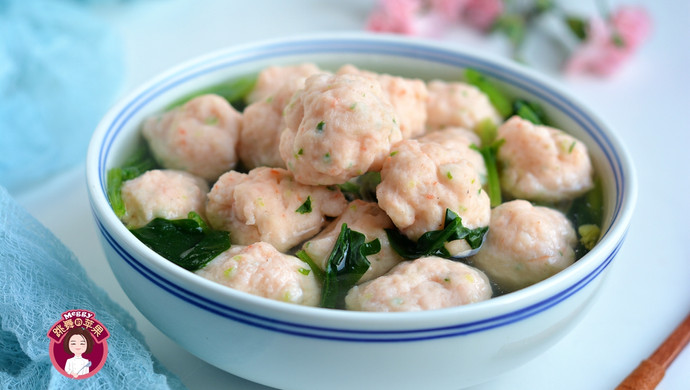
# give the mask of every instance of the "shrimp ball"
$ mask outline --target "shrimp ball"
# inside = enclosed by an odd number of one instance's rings
[[[240,135],[237,150],[239,158],[245,168],[252,169],[260,166],[277,167],[284,168],[285,164],[279,153],[278,149],[282,127],[282,115],[275,109],[271,103],[264,101],[259,101],[246,107],[243,113],[243,126]]]
[[[490,204],[488,195],[483,191],[480,179],[475,167],[456,152],[445,148],[435,143],[420,143],[415,140],[403,140],[395,145],[381,172],[382,182],[375,188],[379,206],[385,211],[400,231],[412,240],[416,240],[425,232],[443,228],[446,209],[450,209],[461,217],[463,226],[472,229],[488,226],[490,215]]]
[[[305,78],[317,73],[321,72],[320,68],[316,65],[312,63],[303,63],[298,65],[278,66],[270,66],[260,71],[253,89],[248,95],[246,100],[251,103],[267,99],[274,95],[279,88],[286,82],[294,78]]]
[[[492,297],[492,291],[489,280],[483,272],[463,263],[437,257],[425,257],[410,261],[405,261],[396,266],[387,274],[363,284],[355,286],[349,291],[345,299],[347,310],[391,312],[430,310],[458,306],[483,301]]]
[[[426,83],[419,79],[412,79],[361,70],[352,65],[345,65],[338,70],[337,74],[358,74],[378,81],[393,107],[396,112],[400,128],[403,138],[411,138],[419,136],[424,133],[427,116],[427,110],[426,106],[428,97],[428,93]]]
[[[166,170],[150,170],[133,179],[124,182],[121,189],[121,194],[126,210],[122,220],[129,228],[137,228],[145,225],[155,218],[162,218],[171,220],[187,218],[189,212],[193,211],[202,216],[205,214],[205,203],[209,185],[202,179],[184,171]]]
[[[233,243],[247,245],[259,241],[268,242],[281,252],[285,252],[304,240],[315,236],[327,222],[325,216],[334,217],[340,215],[347,205],[347,201],[339,190],[331,190],[325,187],[310,186],[296,182],[290,172],[279,168],[258,167],[246,174],[231,171],[221,176],[208,194],[206,214],[210,225],[216,229],[229,231]]]
[[[195,273],[205,278],[232,288],[255,295],[279,301],[310,306],[318,306],[320,299],[320,287],[308,265],[295,257],[281,253],[268,243],[258,242],[248,246],[234,246],[219,255],[204,267]]]
[[[482,183],[486,183],[487,177],[487,169],[483,158],[480,152],[471,148],[471,145],[481,146],[481,142],[479,136],[475,133],[469,130],[459,127],[449,127],[441,130],[430,132],[416,139],[420,142],[435,142],[450,150],[454,150],[462,154],[462,157],[470,162],[476,169]]]
[[[367,256],[371,266],[358,282],[361,283],[380,276],[387,272],[395,265],[404,260],[390,246],[384,229],[394,228],[392,221],[376,203],[359,200],[354,200],[348,206],[341,216],[331,223],[318,235],[303,245],[303,250],[325,271],[329,256],[334,247],[344,222],[351,230],[364,234],[366,243],[378,238],[382,249],[376,254]]]
[[[209,181],[214,181],[223,173],[233,168],[237,161],[236,149],[238,134],[242,124],[242,115],[220,96],[208,94],[194,98],[182,106],[146,120],[143,125],[142,134],[147,141],[156,160],[165,168],[188,171]]]
[[[513,197],[535,201],[560,201],[574,198],[593,188],[593,171],[587,148],[584,144],[562,131],[551,127],[536,125],[515,115],[498,128],[498,137],[506,140],[499,150],[497,158],[502,167],[500,177],[502,189]]]
[[[470,259],[473,265],[482,270],[495,282],[507,292],[518,290],[550,277],[572,264],[575,259],[574,249],[577,243],[576,234],[570,222],[563,213],[546,207],[536,206],[525,200],[512,200],[492,209],[490,227],[485,243],[477,254]]]
[[[285,168],[285,163],[280,155],[279,148],[281,133],[285,126],[283,118],[283,111],[285,106],[296,91],[304,87],[305,77],[292,77],[287,80],[269,97],[255,102],[246,107],[243,113],[243,125],[240,132],[237,150],[240,160],[248,170],[261,166],[278,167]]]
[[[432,80],[427,85],[428,91],[427,114],[427,129],[434,130],[449,126],[458,126],[473,130],[483,119],[489,119],[496,124],[501,123],[502,119],[500,115],[488,99],[487,95],[474,86],[460,82],[448,82],[437,80]]]
[[[306,80],[304,89],[296,92],[285,110],[285,119],[286,127],[281,135],[280,152],[289,170],[293,172],[296,180],[304,184],[321,185],[340,184],[371,170],[380,170],[383,161],[389,152],[391,145],[402,138],[394,110],[377,82],[366,77],[348,74],[338,75],[319,74],[310,77]]]

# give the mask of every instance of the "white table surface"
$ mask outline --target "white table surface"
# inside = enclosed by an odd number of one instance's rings
[[[544,60],[531,65],[547,73],[585,102],[611,125],[623,140],[634,160],[639,180],[638,204],[626,242],[608,271],[607,280],[588,315],[572,332],[547,352],[519,368],[475,389],[612,389],[643,359],[649,355],[690,311],[690,236],[687,222],[690,216],[687,198],[690,193],[690,127],[686,118],[690,109],[690,1],[648,1],[642,3],[652,14],[654,29],[651,38],[619,73],[609,78],[565,78],[554,70],[548,46],[532,45],[530,51]],[[350,1],[280,0],[220,1],[167,0],[163,1],[117,2],[97,8],[95,12],[122,34],[125,48],[127,72],[123,95],[155,74],[189,58],[231,45],[280,36],[327,31],[360,31],[374,2],[363,0]],[[150,324],[134,307],[116,282],[99,245],[87,198],[82,164],[33,189],[13,194],[31,213],[58,236],[78,257],[91,277],[134,316],[153,354],[191,389],[267,389],[221,371],[184,351]],[[504,55],[507,47],[499,37],[485,38],[463,30],[454,30],[445,37],[450,45],[464,45]],[[690,347],[686,349],[670,368],[658,389],[690,389]],[[587,12],[596,9],[592,6],[583,7]]]

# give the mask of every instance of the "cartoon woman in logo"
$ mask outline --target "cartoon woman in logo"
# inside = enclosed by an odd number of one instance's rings
[[[88,330],[80,327],[76,327],[69,330],[66,334],[64,340],[63,347],[66,353],[75,355],[66,361],[64,369],[67,373],[75,378],[81,375],[88,374],[91,363],[88,359],[82,357],[83,354],[87,354],[91,352],[93,348],[94,341]]]

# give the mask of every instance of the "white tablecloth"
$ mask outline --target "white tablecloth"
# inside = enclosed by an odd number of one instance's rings
[[[533,66],[546,72],[586,103],[619,133],[633,158],[639,178],[639,200],[627,241],[610,267],[607,281],[587,317],[566,337],[547,352],[514,371],[473,389],[560,389],[565,390],[612,389],[643,359],[653,352],[690,310],[690,240],[688,196],[690,192],[690,127],[685,117],[690,109],[690,1],[645,1],[654,21],[653,34],[631,61],[615,77],[567,79],[554,70],[551,50],[559,46],[542,37],[527,47]],[[281,36],[324,31],[361,31],[374,2],[364,0],[348,1],[266,1],[167,0],[163,1],[118,2],[97,8],[96,12],[119,29],[124,39],[128,70],[123,95],[155,74],[189,58],[230,45]],[[40,186],[15,195],[22,204],[75,252],[91,277],[108,291],[110,296],[133,314],[153,353],[191,389],[262,389],[266,388],[218,370],[184,351],[150,324],[134,307],[118,285],[99,246],[87,199],[84,177],[84,165],[80,165]],[[500,54],[507,53],[507,45],[497,36],[487,38],[462,30],[454,30],[446,36],[447,44],[470,46]],[[690,347],[686,349],[669,370],[659,390],[690,389]],[[592,1],[584,10],[594,10],[596,1]]]

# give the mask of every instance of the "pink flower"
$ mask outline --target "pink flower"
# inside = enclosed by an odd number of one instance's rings
[[[418,0],[381,0],[368,19],[366,29],[371,31],[396,33],[408,35],[414,35],[418,33],[417,23],[418,13],[421,7],[421,2]]]
[[[504,11],[504,4],[502,0],[468,0],[463,15],[463,19],[470,25],[483,31],[486,31],[491,28],[496,20]]]
[[[370,31],[395,33],[407,35],[417,35],[431,37],[439,37],[448,22],[436,12],[429,12],[426,8],[423,0],[380,0],[378,5],[371,13],[367,23],[366,29]]]
[[[504,10],[504,5],[502,0],[429,0],[430,10],[439,15],[448,22],[462,22],[480,30],[485,31],[489,29]]]
[[[567,73],[591,73],[605,76],[614,73],[625,61],[629,59],[649,33],[651,28],[651,21],[649,16],[642,8],[622,7],[613,14],[608,22],[595,17],[589,22],[586,41],[575,51],[567,62],[565,69]]]
[[[456,22],[460,21],[463,13],[469,0],[429,0],[430,10],[449,22]]]
[[[611,24],[622,40],[625,45],[636,49],[649,34],[651,29],[651,20],[644,8],[628,6],[629,7],[622,7],[615,12],[611,18]]]

